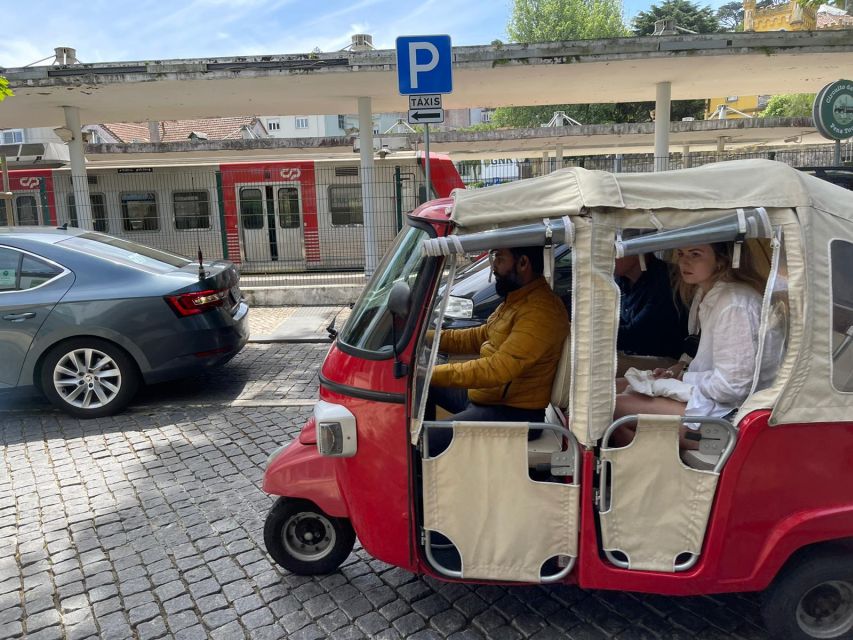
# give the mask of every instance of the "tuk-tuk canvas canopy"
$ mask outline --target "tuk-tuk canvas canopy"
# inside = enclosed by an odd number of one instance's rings
[[[545,176],[472,191],[455,190],[451,219],[457,223],[457,235],[571,216],[575,227],[572,332],[571,430],[582,444],[595,443],[612,420],[615,364],[608,355],[615,352],[620,296],[612,276],[616,237],[620,229],[642,228],[652,231],[661,225],[667,230],[718,219],[740,208],[765,207],[772,226],[781,231],[787,269],[782,275],[788,288],[788,349],[772,386],[749,397],[739,415],[761,408],[773,408],[772,424],[847,421],[853,413],[853,393],[839,391],[832,385],[832,352],[840,336],[832,327],[832,288],[829,243],[836,238],[853,243],[853,193],[780,163],[764,159],[716,163],[693,169],[643,174],[616,174],[570,167]]]
[[[582,209],[603,208],[638,210],[678,209],[683,210],[724,209],[743,207],[775,207],[792,208],[819,204],[823,197],[824,182],[802,173],[782,163],[758,159],[716,163],[693,169],[639,174],[615,174],[576,167],[565,168],[544,176],[477,190],[458,189],[453,192],[454,204],[451,218],[463,233],[476,228],[490,227],[579,214]]]

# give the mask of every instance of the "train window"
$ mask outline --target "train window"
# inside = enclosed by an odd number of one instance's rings
[[[329,185],[328,190],[332,225],[336,226],[349,225],[358,225],[363,224],[363,211],[361,186],[357,184],[349,185]]]
[[[108,229],[108,224],[106,214],[105,196],[101,193],[90,193],[91,210],[93,222],[93,230],[105,233]],[[75,195],[69,194],[68,198],[69,224],[75,227],[79,227],[79,222],[76,210]]]
[[[300,228],[300,214],[299,191],[297,187],[284,187],[278,189],[278,202],[279,224],[281,228]]]
[[[35,196],[29,195],[22,195],[15,199],[18,217],[18,224],[23,225],[39,225],[38,214],[38,210]]]
[[[138,193],[124,193],[120,194],[123,227],[124,231],[159,231],[159,221],[156,200],[156,194],[152,192],[140,192]]]
[[[256,188],[244,188],[240,190],[240,222],[243,229],[260,229],[264,228],[264,217],[263,198],[261,190]]]
[[[195,191],[191,192],[173,192],[173,200],[175,223],[175,228],[179,230],[196,229],[207,229],[211,227],[209,207],[209,197],[207,191]]]

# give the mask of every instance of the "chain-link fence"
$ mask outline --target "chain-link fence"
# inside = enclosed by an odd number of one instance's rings
[[[564,157],[559,159],[552,156],[546,158],[504,159],[469,161],[460,162],[458,166],[461,177],[467,188],[478,188],[548,174],[559,168],[576,166],[588,169],[607,171],[615,173],[642,173],[655,171],[656,162],[653,154],[620,154]],[[715,162],[758,158],[780,161],[795,167],[826,167],[835,165],[835,151],[832,146],[821,145],[798,149],[760,150],[748,152],[709,152],[671,153],[665,163],[667,169],[672,170],[696,167]],[[841,146],[841,165],[853,165],[853,140]]]

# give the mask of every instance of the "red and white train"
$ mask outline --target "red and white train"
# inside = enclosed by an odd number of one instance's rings
[[[362,178],[370,182],[373,236],[380,256],[394,238],[405,214],[427,199],[448,196],[451,190],[465,186],[449,157],[439,154],[430,155],[431,194],[425,189],[424,155],[409,153],[377,159],[371,175],[363,175],[358,158],[345,159],[239,162],[133,166],[98,164],[87,168],[93,229],[192,257],[200,246],[206,258],[225,258],[241,265],[245,272],[271,272],[362,268],[365,262],[364,204],[362,200]],[[10,171],[11,212],[0,199],[0,225],[80,225],[70,168],[14,170]]]

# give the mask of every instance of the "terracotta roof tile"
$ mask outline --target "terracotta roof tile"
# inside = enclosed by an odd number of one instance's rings
[[[192,131],[206,134],[209,140],[242,139],[241,127],[246,126],[251,127],[258,119],[252,116],[213,118],[185,120],[167,120],[158,122],[161,142],[185,141]],[[119,140],[126,143],[135,142],[150,142],[149,130],[147,123],[109,123],[101,125]]]

